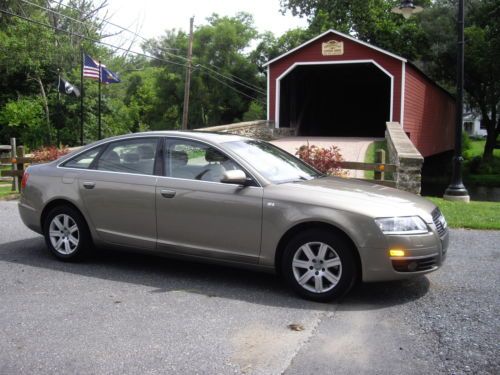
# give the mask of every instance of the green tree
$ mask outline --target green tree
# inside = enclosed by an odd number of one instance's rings
[[[262,120],[265,116],[264,110],[264,106],[260,102],[252,101],[250,105],[248,111],[243,114],[243,116],[242,120],[245,121]]]
[[[16,100],[9,101],[0,111],[0,123],[6,124],[10,130],[9,137],[20,137],[25,143],[31,147],[39,147],[43,145],[44,134],[47,133],[43,126],[44,116],[43,104],[39,97],[22,97]]]
[[[91,0],[74,0],[69,3],[79,10],[74,10],[64,7],[59,3],[51,3],[39,0],[32,0],[35,5],[14,1],[5,1],[2,5],[3,9],[30,19],[32,22],[16,17],[3,15],[0,19],[0,97],[0,111],[20,97],[34,99],[41,104],[43,109],[41,121],[33,121],[32,126],[43,127],[39,138],[46,144],[52,144],[55,138],[54,119],[54,109],[59,107],[57,91],[58,74],[60,73],[75,84],[79,81],[80,46],[95,56],[111,56],[112,52],[81,39],[79,33],[98,40],[102,25],[96,21],[96,12],[103,5]],[[77,107],[76,101],[61,95],[60,103],[63,109],[65,126],[60,132],[62,137],[69,143],[75,143],[78,136],[78,118],[75,111]],[[12,133],[16,132],[12,124],[5,119],[6,123],[0,123],[1,127],[0,136],[3,142]],[[51,7],[56,11],[73,18],[74,21],[43,9],[45,7]],[[26,139],[21,136],[21,142],[31,146]],[[52,27],[67,31],[73,35],[52,29]],[[92,119],[90,114],[86,119]]]
[[[470,0],[466,3],[465,24],[465,44],[464,65],[465,69],[464,86],[469,107],[481,114],[482,120],[487,130],[487,138],[483,155],[483,160],[492,160],[493,152],[500,130],[500,67],[498,63],[500,59],[500,23],[491,21],[500,19],[500,0]],[[421,26],[428,38],[430,47],[422,59],[422,67],[426,72],[451,90],[455,91],[456,73],[456,2],[448,0],[437,0],[431,7],[423,12],[421,18]]]
[[[391,9],[401,2],[397,0],[352,0],[348,1],[340,0],[281,0],[282,11],[290,10],[292,14],[307,17],[309,24],[309,30],[314,36],[332,28],[383,48],[400,54],[412,60],[418,59],[426,44],[426,39],[423,30],[418,27],[418,18],[403,19],[400,15],[392,13]],[[431,0],[420,0],[420,4],[426,6],[430,4]]]
[[[289,30],[279,37],[275,37],[273,33],[269,32],[265,32],[258,37],[260,41],[255,49],[250,53],[250,58],[258,67],[260,72],[264,71],[263,65],[272,59],[300,45],[315,36],[310,30],[299,28]]]
[[[252,100],[264,101],[263,96],[265,80],[258,76],[257,67],[249,60],[247,51],[251,43],[257,36],[252,17],[245,13],[239,13],[233,17],[221,17],[215,14],[207,19],[208,23],[197,27],[194,33],[193,50],[193,70],[191,86],[189,114],[189,127],[193,128],[235,122],[239,121],[248,110]],[[173,57],[170,49],[175,48],[178,55],[185,56],[188,40],[186,33],[170,30],[161,39],[154,41],[150,41],[144,46],[147,51],[156,56],[172,62],[155,62],[155,66],[163,66],[164,72],[161,88],[161,92],[169,98],[169,115],[177,115],[176,125],[180,124],[182,113],[182,101],[184,89],[185,59]]]

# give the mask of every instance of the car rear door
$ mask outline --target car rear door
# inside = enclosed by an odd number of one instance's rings
[[[155,187],[157,178],[155,174],[156,154],[159,144],[159,137],[137,137],[109,143],[93,163],[90,169],[86,170],[79,177],[79,187],[89,218],[102,240],[112,243],[126,246],[149,249],[155,249],[156,243]]]
[[[164,154],[165,177],[159,177],[156,189],[158,241],[158,249],[162,251],[251,263],[257,263],[260,251],[263,190],[259,185],[245,187],[219,182],[225,169],[242,169],[234,161],[227,157],[219,150],[207,144],[192,140],[171,138],[167,142]]]

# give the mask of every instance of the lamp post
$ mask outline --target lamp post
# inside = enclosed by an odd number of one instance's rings
[[[454,155],[452,166],[452,175],[450,184],[446,190],[443,197],[446,200],[469,202],[470,198],[462,180],[462,164],[463,160],[462,153],[462,137],[463,115],[464,67],[464,0],[458,0],[457,32],[458,36],[457,41],[457,74],[456,85],[457,89],[456,106],[455,141]],[[411,0],[402,0],[399,6],[393,8],[392,12],[403,15],[407,19],[413,14],[423,11],[422,7],[415,6]]]

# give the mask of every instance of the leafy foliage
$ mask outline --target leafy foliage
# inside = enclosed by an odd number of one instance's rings
[[[333,145],[327,148],[320,147],[308,144],[300,146],[295,155],[321,172],[329,175],[340,176],[346,176],[346,173],[340,168],[339,164],[343,159],[339,148]]]
[[[45,163],[51,161],[56,160],[70,152],[69,148],[65,146],[61,148],[54,146],[49,146],[47,147],[43,147],[32,151],[32,157],[34,163]]]
[[[94,58],[105,62],[108,67],[120,75],[122,83],[102,86],[102,121],[103,137],[143,130],[163,130],[180,128],[182,118],[185,69],[188,38],[184,32],[169,29],[162,37],[144,43],[143,50],[159,59],[153,60],[128,54],[121,55],[108,48],[81,38],[77,33],[98,40],[104,32],[100,14],[106,0],[71,0],[70,5],[76,9],[67,8],[58,3],[32,0],[42,7],[48,7],[72,19],[17,1],[5,1],[1,7],[9,11],[74,34],[72,35],[14,17],[0,16],[0,134],[0,143],[7,143],[10,136],[21,138],[19,142],[33,149],[44,144],[78,144],[80,136],[80,101],[74,97],[57,93],[58,71],[66,79],[84,92],[84,139],[87,144],[97,139],[97,82],[85,78],[82,89],[80,82],[81,49]],[[252,17],[244,12],[231,17],[211,16],[194,31],[193,64],[188,127],[195,128],[257,118],[265,113],[265,79],[248,57],[249,46],[257,36]]]

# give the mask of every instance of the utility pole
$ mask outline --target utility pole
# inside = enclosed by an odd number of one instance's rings
[[[188,129],[189,100],[191,75],[192,57],[193,31],[194,16],[190,18],[190,29],[188,50],[187,57],[187,62],[185,82],[184,99],[183,111],[182,126],[183,131]]]

